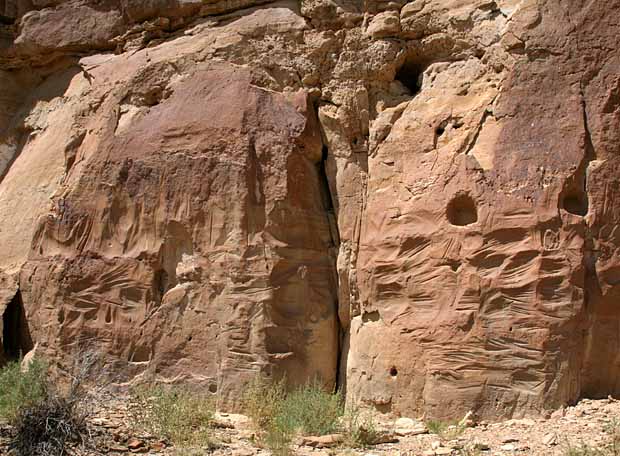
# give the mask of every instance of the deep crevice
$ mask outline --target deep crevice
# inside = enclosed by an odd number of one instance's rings
[[[343,360],[342,360],[346,334],[344,329],[340,323],[338,318],[339,312],[337,266],[336,266],[338,250],[340,242],[336,216],[335,211],[334,199],[329,185],[329,181],[327,173],[327,162],[329,155],[329,151],[327,146],[323,144],[321,161],[317,165],[317,170],[319,181],[319,186],[324,209],[326,214],[331,237],[331,245],[328,253],[330,261],[332,261],[335,274],[333,281],[335,290],[334,311],[338,323],[338,341],[335,371],[335,389],[341,391],[344,395],[344,380],[341,372]]]
[[[2,317],[3,328],[2,339],[2,345],[4,358],[8,360],[16,360],[27,353],[32,350],[34,346],[30,332],[20,292],[19,289],[7,306]]]
[[[569,213],[582,217],[586,216],[589,210],[589,200],[587,188],[587,175],[589,166],[592,161],[596,159],[594,148],[589,128],[585,103],[582,100],[582,110],[584,134],[584,156],[576,171],[566,182],[560,196],[560,206]]]

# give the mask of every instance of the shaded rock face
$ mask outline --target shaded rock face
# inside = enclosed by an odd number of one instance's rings
[[[4,360],[35,346],[62,366],[80,346],[95,345],[105,352],[113,371],[125,379],[184,381],[200,384],[218,397],[222,407],[234,408],[245,383],[260,371],[299,384],[316,377],[385,413],[447,418],[473,410],[477,417],[490,419],[539,413],[579,399],[619,393],[620,310],[619,207],[620,105],[619,2],[504,0],[369,2],[315,0],[298,3],[163,1],[0,1],[0,271]]]

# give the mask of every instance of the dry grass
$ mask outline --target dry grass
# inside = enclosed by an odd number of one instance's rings
[[[134,397],[137,404],[132,410],[137,426],[160,438],[166,439],[175,446],[177,453],[189,453],[211,448],[213,444],[210,426],[213,418],[214,406],[212,399],[208,396],[192,392],[182,387],[146,386],[134,390]]]
[[[291,445],[294,438],[299,434],[310,435],[325,435],[339,430],[339,421],[343,413],[343,403],[339,393],[333,394],[325,391],[320,383],[316,381],[300,387],[289,393],[286,392],[284,380],[274,382],[262,377],[257,377],[249,384],[244,397],[244,411],[251,419],[257,431],[259,443],[270,449],[275,456],[286,456],[291,454]]]

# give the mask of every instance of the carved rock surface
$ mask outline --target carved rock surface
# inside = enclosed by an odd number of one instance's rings
[[[6,1],[0,2],[0,308],[3,319],[3,360],[34,347],[63,366],[78,348],[94,344],[107,354],[112,370],[129,380],[191,381],[209,389],[225,408],[233,408],[245,383],[260,371],[299,384],[317,376],[346,390],[347,397],[396,415],[450,418],[472,410],[476,418],[493,419],[539,413],[579,399],[619,394],[620,300],[620,55],[619,1],[604,2],[515,0],[379,1],[304,0],[300,3],[255,1]]]

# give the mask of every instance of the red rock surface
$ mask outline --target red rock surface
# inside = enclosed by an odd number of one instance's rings
[[[348,397],[390,413],[445,418],[472,410],[477,417],[491,419],[540,413],[583,398],[619,394],[620,299],[619,216],[620,43],[619,2],[508,0],[373,2],[306,0],[296,3],[161,1],[6,1],[0,2],[0,268],[1,306],[25,310],[19,330],[3,334],[3,345],[28,351],[34,345],[61,365],[80,344],[95,344],[108,355],[113,370],[125,378],[199,382],[220,398],[223,407],[232,407],[247,380],[261,370],[300,383],[317,376],[346,389]]]

